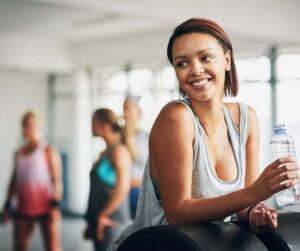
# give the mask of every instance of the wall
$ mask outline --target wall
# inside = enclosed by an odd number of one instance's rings
[[[54,82],[55,86],[54,91],[53,107],[54,121],[54,142],[61,152],[66,154],[68,161],[66,172],[67,179],[65,184],[65,188],[67,193],[66,204],[66,208],[70,211],[74,213],[80,214],[84,213],[87,205],[87,198],[89,190],[89,173],[92,163],[92,146],[91,123],[91,107],[90,84],[88,75],[83,70],[73,75],[64,75],[57,76]]]

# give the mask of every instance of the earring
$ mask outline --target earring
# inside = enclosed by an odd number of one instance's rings
[[[180,93],[183,99],[187,99],[188,97],[185,91],[183,91],[183,90],[180,86],[179,90],[179,94]]]
[[[226,71],[230,71],[231,70],[231,66],[229,65],[226,69]]]

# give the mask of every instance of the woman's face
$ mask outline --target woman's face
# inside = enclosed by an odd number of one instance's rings
[[[93,136],[99,136],[101,137],[103,133],[103,127],[101,122],[100,124],[94,116],[92,119],[92,130]]]
[[[102,138],[106,136],[111,130],[111,126],[107,123],[100,122],[96,119],[93,116],[92,121],[92,132],[93,136],[98,137],[102,137]]]
[[[40,131],[39,124],[36,118],[30,117],[26,119],[26,120],[22,126],[22,131],[23,137],[25,141],[29,142],[33,141],[38,140],[38,139],[40,135]]]
[[[129,100],[125,100],[123,107],[124,117],[126,121],[137,121],[140,117],[140,111],[138,107]]]
[[[182,36],[176,39],[173,46],[173,63],[180,86],[190,98],[200,101],[206,101],[211,99],[214,97],[223,98],[225,81],[225,71],[229,69],[230,65],[230,52],[226,52],[225,55],[223,49],[215,38],[207,34],[201,33],[190,33]]]

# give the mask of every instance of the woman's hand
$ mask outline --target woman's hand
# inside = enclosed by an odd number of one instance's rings
[[[2,211],[1,221],[5,224],[7,224],[10,220],[10,214],[9,210],[5,209]]]
[[[108,216],[104,215],[99,215],[98,220],[97,232],[97,236],[100,241],[103,241],[105,239],[104,232],[105,228],[108,227],[115,227],[117,226],[117,222],[114,221],[109,218]]]
[[[61,215],[60,209],[57,207],[51,207],[50,211],[49,212],[49,220],[52,221],[56,221],[60,219]]]
[[[272,229],[276,228],[278,224],[277,219],[277,213],[275,209],[262,204],[259,204],[250,210],[248,221],[249,219],[249,224],[251,228],[254,232],[260,232],[266,230],[266,228],[271,229]]]
[[[291,187],[295,185],[297,181],[300,177],[299,172],[296,172],[300,169],[295,164],[293,159],[287,157],[278,159],[270,164],[265,169],[254,183],[248,187],[249,191],[250,201],[254,204],[258,203],[265,200],[269,198],[276,193],[280,191]]]
[[[93,238],[92,237],[90,226],[88,223],[83,233],[83,237],[85,240],[89,240]]]

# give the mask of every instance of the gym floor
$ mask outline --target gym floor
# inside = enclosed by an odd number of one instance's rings
[[[82,234],[85,227],[85,222],[80,218],[74,218],[64,217],[62,223],[62,241],[63,251],[91,251],[93,250],[92,246],[92,242],[84,240],[82,237]],[[0,251],[12,251],[12,224],[10,223],[6,225],[0,224]],[[36,225],[34,231],[30,251],[44,251],[41,234],[38,225]]]

